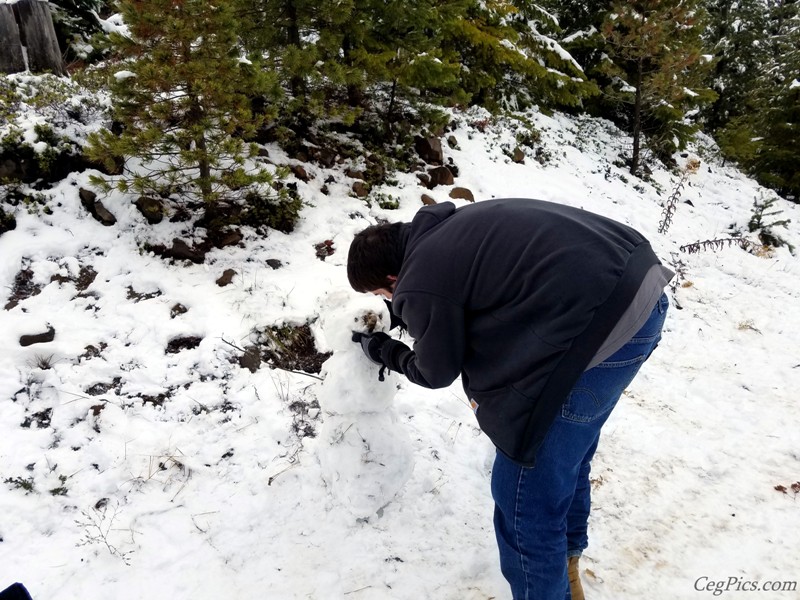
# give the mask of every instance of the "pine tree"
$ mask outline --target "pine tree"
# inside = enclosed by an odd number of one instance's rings
[[[366,110],[382,106],[380,110],[387,125],[393,120],[398,102],[414,102],[418,97],[436,101],[448,98],[456,87],[458,65],[441,52],[442,25],[463,11],[466,0],[324,0],[317,2],[302,0],[243,0],[238,10],[247,17],[248,30],[244,34],[251,49],[265,53],[280,72],[282,83],[290,93],[286,113],[308,124],[314,118],[336,116],[351,121]],[[373,93],[379,90],[384,92],[379,103]]]
[[[717,99],[703,111],[706,125],[711,131],[716,131],[734,119],[751,113],[751,97],[756,88],[756,82],[769,55],[769,46],[764,35],[767,24],[767,8],[764,0],[713,0],[708,3],[709,25],[705,35],[707,45],[714,51],[715,59],[711,87],[718,95]]]
[[[101,131],[90,138],[89,155],[95,159],[109,161],[114,157],[127,157],[126,170],[118,181],[119,188],[143,193],[159,193],[178,189],[183,196],[195,195],[209,203],[254,183],[271,181],[271,175],[263,169],[247,170],[245,161],[255,153],[255,148],[245,143],[271,115],[268,110],[255,115],[251,100],[257,96],[272,101],[279,92],[274,78],[256,63],[242,58],[237,33],[239,25],[228,3],[203,0],[122,0],[120,8],[130,32],[129,38],[115,33],[111,39],[125,59],[119,65],[120,70],[110,82],[115,117],[123,132]]]
[[[347,78],[349,97],[354,105],[359,104],[359,99],[369,87],[385,88],[384,120],[388,127],[393,119],[398,100],[413,101],[419,98],[435,101],[449,96],[456,89],[459,63],[442,51],[443,25],[462,14],[465,6],[463,0],[356,0],[350,18],[342,27],[342,69],[351,75]]]
[[[551,15],[535,4],[522,0],[490,0],[486,2],[472,2],[464,18],[454,20],[447,25],[446,48],[458,56],[462,66],[460,76],[462,89],[470,98],[470,103],[495,108],[504,105],[520,109],[532,102],[548,107],[579,106],[584,98],[596,92],[595,87],[586,78],[580,65],[561,47],[552,34],[558,31],[558,25]]]
[[[51,5],[54,24],[61,48],[66,49],[67,60],[86,59],[96,51],[90,45],[91,38],[102,31],[97,14],[105,4],[105,0],[51,0]]]
[[[702,86],[704,71],[710,63],[704,60],[700,35],[702,31],[702,13],[696,0],[640,0],[633,3],[616,3],[606,18],[602,30],[609,59],[600,65],[600,69],[612,82],[605,88],[606,96],[619,110],[618,119],[626,125],[633,138],[630,166],[631,174],[637,174],[641,163],[641,149],[643,138],[647,133],[650,146],[662,159],[669,159],[672,153],[684,144],[698,126],[687,123],[686,114],[698,105],[713,99],[713,93]]]
[[[759,134],[758,149],[753,162],[753,171],[762,182],[796,201],[800,201],[800,114],[800,3],[794,0],[771,0],[768,26],[769,58],[758,79],[754,105],[758,107],[757,130]]]
[[[534,101],[547,107],[563,107],[580,106],[584,98],[600,92],[596,86],[588,80],[582,65],[569,53],[559,41],[562,31],[557,16],[531,0],[511,0],[516,10],[512,20],[513,27],[519,36],[519,44],[529,59],[528,65],[529,69],[525,83],[526,91]]]

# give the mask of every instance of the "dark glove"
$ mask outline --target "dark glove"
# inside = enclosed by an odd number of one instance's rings
[[[379,373],[379,379],[383,381],[383,373],[386,368],[405,374],[403,365],[413,353],[407,345],[397,340],[393,339],[384,332],[378,332],[371,334],[367,334],[353,331],[352,340],[360,344],[366,356],[373,362],[382,367]]]
[[[373,362],[381,366],[385,366],[381,358],[381,348],[386,342],[391,340],[390,336],[383,332],[378,332],[370,334],[353,331],[352,341],[360,344],[365,355]]]

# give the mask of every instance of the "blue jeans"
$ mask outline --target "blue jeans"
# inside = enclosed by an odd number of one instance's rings
[[[601,428],[623,392],[658,343],[668,307],[667,295],[662,295],[645,324],[624,347],[580,377],[547,434],[533,468],[524,468],[514,463],[498,451],[492,473],[492,493],[495,503],[494,526],[500,553],[501,571],[511,586],[514,600],[570,600],[570,594],[567,576],[567,557],[580,555],[588,544],[587,526],[590,509],[590,464],[598,444]]]

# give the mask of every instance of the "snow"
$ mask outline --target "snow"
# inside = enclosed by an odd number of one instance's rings
[[[10,295],[17,273],[28,268],[41,292],[0,313],[0,588],[21,580],[36,599],[105,598],[206,598],[507,600],[510,596],[500,572],[494,543],[489,482],[494,449],[478,429],[459,383],[439,391],[419,389],[393,374],[378,382],[378,371],[347,338],[366,310],[387,321],[382,300],[349,291],[344,269],[351,235],[379,219],[410,220],[421,205],[421,192],[446,202],[450,188],[423,189],[413,173],[399,173],[396,185],[381,188],[401,200],[399,210],[385,210],[349,196],[343,165],[329,171],[313,164],[309,183],[295,182],[306,204],[295,233],[260,236],[248,229],[242,245],[210,252],[204,265],[170,263],[146,251],[145,242],[182,235],[182,223],[146,224],[128,197],[114,191],[102,200],[119,222],[106,228],[86,214],[77,195],[90,173],[73,174],[45,192],[52,214],[17,211],[17,228],[0,236],[0,288]],[[599,600],[699,598],[696,587],[740,577],[744,581],[797,580],[800,503],[791,485],[800,479],[798,307],[800,266],[785,247],[755,254],[733,247],[690,254],[679,250],[686,243],[730,236],[730,225],[745,230],[754,204],[773,194],[718,159],[712,142],[702,136],[674,173],[654,166],[651,181],[638,180],[613,163],[630,140],[605,121],[532,112],[525,115],[542,134],[540,164],[529,147],[524,165],[507,158],[524,128],[520,119],[496,120],[483,132],[470,125],[491,115],[475,110],[455,114],[457,147],[444,149],[461,171],[456,181],[482,199],[511,196],[541,198],[605,214],[643,231],[663,260],[678,272],[663,340],[610,417],[594,463],[590,546],[581,562],[587,596]],[[311,322],[319,350],[333,352],[318,378],[265,367],[253,372],[238,366],[239,351],[268,326]],[[691,158],[702,164],[682,188],[668,234],[657,233],[667,200]],[[800,249],[798,206],[779,199],[774,206],[792,223],[776,232]],[[196,348],[166,354],[168,341],[187,334],[203,338]],[[50,325],[56,330],[54,341],[21,348],[20,335],[45,332]],[[75,280],[90,265],[98,276],[81,292]],[[316,256],[315,245],[330,239],[335,251],[323,261]],[[214,281],[229,267],[237,272],[232,284],[221,288]],[[270,161],[290,162],[278,148],[269,146]],[[320,190],[329,175],[336,177],[326,197]],[[751,597],[732,587],[725,598]],[[794,598],[791,591],[763,598]],[[189,311],[172,316],[178,302]]]
[[[800,87],[800,80],[796,79],[794,79],[791,83],[789,87],[789,89],[794,89],[798,87]]]

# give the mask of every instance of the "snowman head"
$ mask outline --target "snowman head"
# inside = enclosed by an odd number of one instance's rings
[[[321,306],[320,327],[328,350],[334,351],[355,348],[351,338],[354,331],[367,333],[386,330],[390,321],[387,307],[381,299],[373,296],[358,294],[346,289],[340,289],[328,293],[321,298]]]

